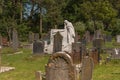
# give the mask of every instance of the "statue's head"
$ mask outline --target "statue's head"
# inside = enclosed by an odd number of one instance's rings
[[[68,20],[64,20],[64,24],[66,24],[66,26],[69,21]]]

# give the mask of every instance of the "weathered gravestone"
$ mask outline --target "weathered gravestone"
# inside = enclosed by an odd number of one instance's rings
[[[105,41],[110,42],[112,41],[112,36],[110,35],[106,35],[105,37]]]
[[[71,56],[73,60],[74,65],[76,63],[78,63],[76,64],[81,63],[82,57],[82,50],[81,52],[82,47],[81,49],[82,45],[81,42],[76,42],[72,44],[72,53],[70,53]]]
[[[117,42],[120,43],[120,35],[117,35]]]
[[[29,43],[33,43],[34,41],[34,33],[33,32],[29,32]]]
[[[103,46],[103,39],[94,39],[93,42],[93,47],[97,49],[98,53],[98,61],[100,61],[100,53]]]
[[[42,41],[37,42],[39,41],[35,41],[33,44],[33,54],[39,54],[44,53],[44,42]]]
[[[0,33],[0,45],[2,45],[2,37]]]
[[[103,36],[101,30],[96,30],[94,33],[94,39],[97,39],[101,38],[102,40]]]
[[[54,36],[53,51],[54,53],[57,52],[62,51],[62,43],[63,37],[58,31]]]
[[[75,71],[71,57],[67,54],[63,53],[56,53],[52,55],[46,67],[46,80],[75,80]]]
[[[12,40],[12,48],[15,50],[17,50],[19,46],[18,34],[16,29],[13,29]]]
[[[91,58],[87,56],[85,56],[82,61],[82,65],[81,76],[81,80],[92,80],[92,76],[93,68],[94,65],[93,64],[92,58]]]
[[[111,54],[111,58],[114,59],[120,59],[120,49],[116,49],[116,47]]]
[[[39,41],[39,33],[34,33],[34,41]]]
[[[90,33],[91,32],[87,31],[86,30],[85,35],[86,42],[90,42]]]

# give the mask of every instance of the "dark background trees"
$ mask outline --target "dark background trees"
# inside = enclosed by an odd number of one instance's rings
[[[27,38],[28,32],[30,31],[38,33],[41,35],[44,33],[46,33],[52,28],[63,28],[63,21],[66,19],[72,22],[73,23],[76,30],[77,31],[81,34],[82,32],[83,34],[85,30],[88,30],[92,32],[97,29],[101,29],[108,32],[111,32],[111,35],[115,36],[116,34],[120,34],[120,0],[0,0],[0,33],[4,36],[10,37],[9,38],[10,41],[11,39],[11,33],[14,27],[17,30],[22,39],[20,40],[26,40]],[[76,24],[80,24],[78,25],[76,27]],[[82,26],[82,31],[81,29]]]

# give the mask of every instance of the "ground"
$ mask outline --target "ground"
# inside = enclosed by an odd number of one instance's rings
[[[21,52],[14,54],[13,53],[11,50],[7,49],[3,49],[2,54],[2,66],[8,66],[15,67],[15,70],[3,73],[0,74],[0,80],[36,80],[35,77],[35,72],[41,70],[39,71],[45,72],[45,64],[47,64],[48,60],[50,55],[49,55],[33,56],[31,50],[23,49],[18,50]],[[93,80],[120,80],[120,60],[111,60],[110,62],[106,63],[104,62],[100,65],[96,65],[94,68],[93,76]],[[102,54],[100,54],[104,57],[106,55]]]

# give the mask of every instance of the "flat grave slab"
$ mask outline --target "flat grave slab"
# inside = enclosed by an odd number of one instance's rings
[[[1,73],[13,70],[16,68],[14,67],[0,67],[0,73]]]

